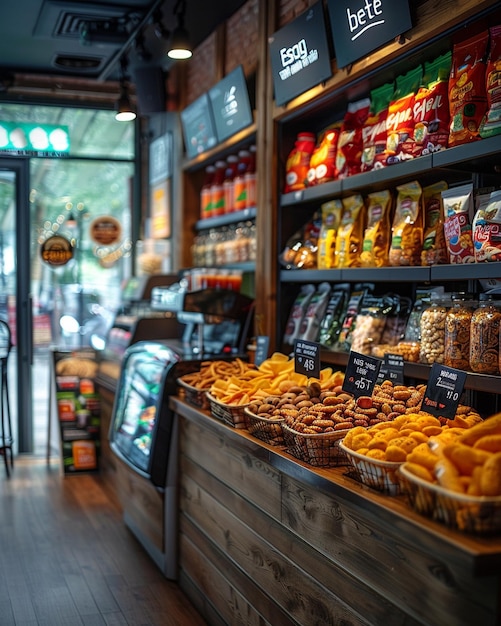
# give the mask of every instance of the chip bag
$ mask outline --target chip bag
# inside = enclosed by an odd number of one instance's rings
[[[361,161],[363,149],[362,130],[368,116],[370,107],[370,101],[368,97],[363,99],[349,104],[343,122],[337,145],[336,162],[337,176],[342,179],[361,172]]]
[[[480,136],[483,138],[492,136],[501,133],[501,25],[489,28],[490,38],[490,47],[486,71],[486,83],[487,113],[480,128]]]
[[[341,124],[341,121],[326,130],[322,135],[319,143],[315,148],[311,156],[307,178],[309,186],[315,185],[337,179],[336,158],[336,153]]]
[[[322,222],[318,239],[317,266],[318,269],[330,269],[335,267],[336,261],[335,253],[336,247],[336,237],[340,222],[343,206],[341,200],[336,199],[325,203],[321,206]]]
[[[501,189],[491,193],[486,201],[480,204],[472,223],[474,252],[476,262],[489,262],[501,260]]]
[[[366,172],[386,166],[386,152],[387,130],[386,126],[389,104],[394,91],[394,87],[393,83],[388,83],[371,91],[370,96],[371,106],[369,115],[362,129],[363,150],[361,160],[361,171]]]
[[[357,194],[342,199],[343,210],[339,229],[336,238],[336,267],[341,268],[356,267],[360,266],[360,257],[364,228],[364,202],[361,195]]]
[[[448,263],[448,257],[447,244],[445,240],[444,229],[444,218],[443,203],[441,193],[449,187],[445,181],[440,181],[436,183],[428,186],[423,189],[424,212],[424,226],[423,249],[421,255],[421,265],[424,266]]]
[[[390,239],[390,213],[392,201],[391,193],[387,190],[377,192],[373,192],[367,196],[367,223],[364,234],[361,254],[360,259],[362,267],[382,267],[388,265],[388,254]]]
[[[417,180],[397,187],[397,196],[396,205],[392,228],[392,236],[389,254],[389,265],[394,266],[411,266],[420,265],[423,232],[421,204],[422,200],[422,189]]]
[[[444,208],[444,233],[448,248],[449,258],[451,264],[473,263],[475,259],[472,237],[472,227],[471,223],[473,210],[473,184],[469,183],[464,185],[446,190],[441,192]]]

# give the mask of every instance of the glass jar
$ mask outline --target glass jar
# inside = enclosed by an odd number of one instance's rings
[[[425,364],[444,363],[445,331],[445,325],[448,308],[450,300],[443,297],[437,298],[432,295],[431,303],[422,313],[420,320],[420,362]]]
[[[475,306],[469,295],[462,293],[458,293],[452,295],[452,305],[447,314],[445,324],[445,337],[444,360],[445,365],[458,369],[468,370],[470,361],[470,334],[471,320]]]
[[[473,372],[485,374],[499,374],[499,341],[501,316],[500,303],[493,300],[492,297],[486,294],[480,294],[479,305],[472,315],[470,331],[470,367]]]

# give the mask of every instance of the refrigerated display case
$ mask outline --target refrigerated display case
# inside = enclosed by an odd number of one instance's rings
[[[171,579],[177,578],[176,555],[177,483],[177,440],[175,418],[168,405],[170,395],[175,394],[177,377],[199,367],[199,362],[182,360],[182,355],[165,342],[157,341],[140,341],[128,348],[125,352],[110,425],[109,442],[111,450],[118,459],[119,495],[124,512],[124,521],[166,576]]]

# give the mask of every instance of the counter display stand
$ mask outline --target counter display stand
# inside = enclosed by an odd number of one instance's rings
[[[410,510],[403,495],[388,496],[368,488],[349,476],[348,467],[314,468],[288,455],[284,450],[256,440],[245,431],[233,428],[178,399],[170,402],[180,421],[180,499],[179,508],[180,584],[209,623],[234,623],[236,614],[246,623],[262,620],[270,624],[388,624],[468,626],[478,624],[493,626],[501,621],[499,594],[501,579],[501,536],[479,537],[453,531]]]

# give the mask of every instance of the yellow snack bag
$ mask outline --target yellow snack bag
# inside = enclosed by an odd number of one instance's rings
[[[340,226],[337,233],[336,240],[336,267],[340,268],[359,267],[364,228],[364,202],[361,194],[356,194],[342,199],[343,208]]]
[[[372,193],[367,196],[367,223],[364,234],[361,254],[360,259],[362,267],[382,267],[388,265],[388,257],[390,238],[390,215],[392,199],[389,189]]]
[[[336,260],[335,256],[336,244],[336,238],[340,222],[343,206],[341,200],[337,199],[324,203],[321,207],[322,222],[318,240],[317,265],[318,269],[330,269],[335,267]]]
[[[421,205],[422,199],[422,189],[417,180],[397,187],[397,199],[392,228],[392,235],[389,253],[389,265],[394,266],[413,266],[420,265],[423,240],[423,230]]]

